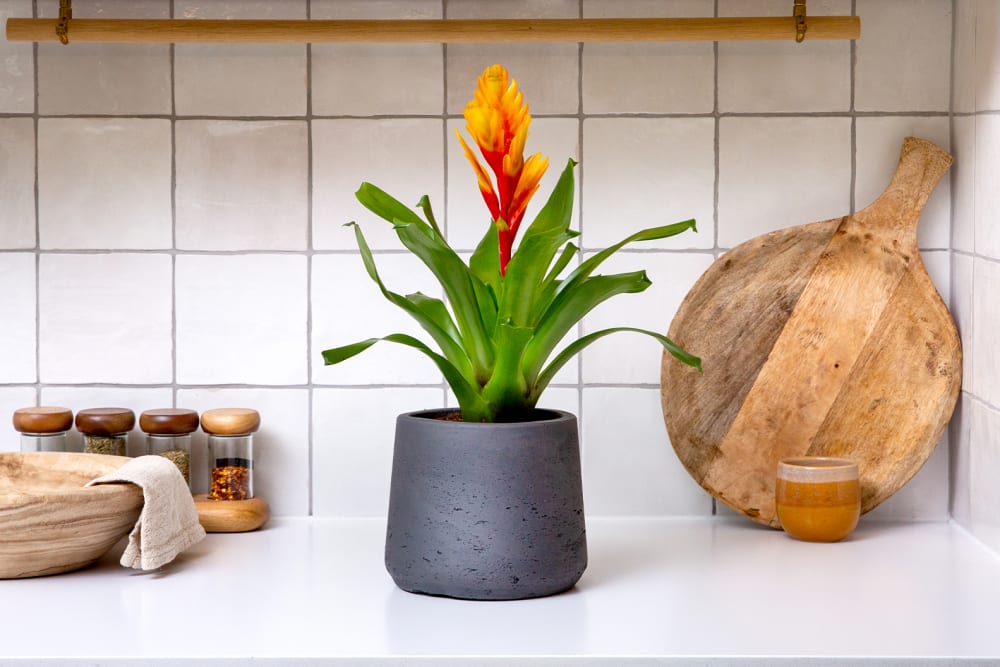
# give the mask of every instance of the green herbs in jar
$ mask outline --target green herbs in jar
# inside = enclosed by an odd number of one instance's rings
[[[124,436],[112,435],[108,436],[90,435],[84,435],[85,453],[124,456],[126,455],[126,439]]]

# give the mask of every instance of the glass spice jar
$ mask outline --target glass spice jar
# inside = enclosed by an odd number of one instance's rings
[[[73,413],[69,408],[50,406],[39,406],[17,409],[13,415],[13,423],[15,430],[21,433],[21,452],[36,452],[47,451],[64,452],[67,448],[66,434],[73,424]]]
[[[75,421],[77,429],[84,435],[84,452],[89,453],[126,456],[127,448],[128,432],[135,426],[135,416],[132,410],[125,408],[90,408],[78,412]]]
[[[259,429],[260,417],[256,410],[243,408],[223,408],[210,410],[203,413],[201,419],[202,430],[207,434],[211,475],[208,497],[213,500],[246,500],[254,497],[253,486],[253,433]]]
[[[138,419],[140,427],[146,434],[147,454],[163,456],[174,463],[190,487],[191,482],[190,471],[192,433],[199,428],[199,414],[194,410],[179,408],[165,408],[143,411]]]

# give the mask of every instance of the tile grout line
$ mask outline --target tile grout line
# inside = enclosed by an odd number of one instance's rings
[[[578,214],[578,224],[582,249],[577,252],[577,266],[579,265],[583,252],[584,227],[583,192],[585,166],[584,161],[584,98],[583,94],[584,84],[584,52],[585,44],[581,42],[578,46],[577,59],[577,134],[578,152],[577,157],[579,165],[578,182],[578,192],[580,204]],[[583,412],[584,406],[583,386],[584,368],[584,355],[582,350],[576,357],[577,379],[576,377],[577,424],[581,463],[582,469],[586,454],[586,445],[585,434],[582,427],[584,416]],[[577,322],[575,327],[577,338],[583,335],[583,318]],[[578,18],[584,18],[583,0],[578,1]],[[576,192],[573,199],[577,199]]]
[[[714,41],[713,46],[713,107],[714,129],[714,174],[713,197],[713,235],[712,248],[713,262],[720,256],[719,249],[719,201],[721,174],[721,152],[720,148],[721,130],[721,122],[719,102],[719,86],[720,82],[719,71],[719,41]],[[711,495],[710,515],[715,517],[718,513],[718,502],[714,495]],[[719,0],[714,0],[713,16],[717,18],[719,14]]]
[[[532,119],[574,119],[582,117],[589,119],[619,119],[638,118],[661,119],[728,118],[857,118],[948,117],[952,114],[947,110],[851,111],[837,111],[739,112],[734,111],[674,113],[633,112],[611,113],[532,113]],[[437,120],[442,118],[442,114],[375,114],[363,116],[353,115],[283,115],[231,116],[184,114],[115,114],[85,113],[77,114],[51,113],[43,116],[53,119],[176,120],[196,121],[271,122],[286,122],[316,120]],[[1000,110],[984,110],[976,112],[963,112],[956,114],[960,116],[981,115],[1000,115]],[[0,118],[32,117],[32,113],[2,112]],[[463,118],[462,113],[444,113],[444,120],[459,120]]]
[[[951,5],[952,16],[951,35],[949,109],[949,150],[954,154],[956,146],[955,121],[955,100],[957,49],[957,0],[952,0]],[[948,277],[949,281],[948,300],[949,305],[957,302],[954,277],[956,262],[954,248],[955,244],[956,200],[955,194],[957,187],[957,171],[954,165],[948,179],[950,184],[949,213],[950,223],[949,228]],[[972,368],[972,352],[971,345],[969,350],[962,349],[963,357],[967,358],[969,367]],[[954,472],[949,465],[949,490],[953,485],[952,480]],[[949,449],[956,445],[952,444],[951,434],[951,428],[946,430],[949,441]],[[972,299],[970,294],[969,303],[969,321],[972,322]],[[974,275],[974,267],[970,267],[970,284]],[[953,514],[952,509],[949,501],[949,514]]]
[[[175,44],[171,43],[168,50],[169,64],[170,96],[171,117],[170,121],[171,161],[171,181],[170,185],[171,199],[171,338],[172,398],[173,406],[178,408],[177,337],[177,208],[176,203],[177,185],[176,134],[176,85]],[[172,0],[169,4],[169,12],[170,18],[174,18],[174,4]]]
[[[851,173],[849,195],[849,212],[853,215],[856,211],[857,160],[857,130],[856,95],[857,51],[857,40],[851,40],[849,54],[850,60],[849,64],[850,118],[850,169]],[[851,0],[851,16],[857,16],[857,0]]]
[[[441,43],[442,71],[442,113],[440,117],[442,125],[443,178],[442,229],[446,239],[449,235],[449,215],[448,196],[449,192],[448,181],[449,170],[448,145],[448,43]],[[441,404],[443,408],[448,406],[448,384],[442,376],[441,387]],[[447,19],[447,0],[441,0],[441,11],[442,19]]]
[[[713,110],[712,114],[714,119],[714,174],[713,197],[713,241],[712,248],[714,257],[719,258],[719,203],[721,172],[721,152],[720,148],[721,126],[721,121],[719,101],[719,41],[714,41],[713,46]],[[714,16],[719,17],[719,1],[715,0],[714,5]],[[713,504],[713,514],[715,509]]]
[[[969,398],[971,400],[994,412],[1000,414],[1000,406],[994,405],[989,401],[971,392],[962,390]]]
[[[307,397],[307,460],[306,479],[307,499],[306,516],[314,516],[314,490],[315,414],[315,397],[312,364],[313,348],[313,278],[314,222],[313,199],[314,190],[313,167],[313,136],[312,55],[312,44],[306,44],[306,140],[307,179],[306,186],[306,331],[306,351]],[[306,19],[312,19],[312,0],[306,0]]]
[[[32,117],[33,121],[34,159],[34,229],[35,233],[34,254],[34,287],[35,307],[34,311],[35,341],[35,405],[41,405],[41,353],[40,349],[41,331],[41,271],[40,267],[41,259],[40,227],[39,158],[39,68],[38,63],[39,45],[36,41],[32,46],[33,62],[33,110]],[[36,19],[38,15],[37,0],[32,0],[32,14]]]

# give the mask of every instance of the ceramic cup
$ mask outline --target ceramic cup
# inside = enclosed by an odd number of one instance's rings
[[[776,486],[776,503],[777,515],[783,529],[794,538],[805,541],[818,542],[836,542],[846,537],[856,528],[860,515],[860,492],[858,468],[857,464],[847,459],[825,457],[798,457],[781,460],[778,464]]]

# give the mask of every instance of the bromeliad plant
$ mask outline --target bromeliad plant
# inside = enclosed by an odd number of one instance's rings
[[[466,265],[446,241],[425,195],[417,205],[424,217],[370,183],[363,183],[355,196],[366,208],[392,224],[401,242],[430,269],[443,288],[447,302],[418,293],[403,295],[390,291],[383,283],[360,227],[352,223],[366,271],[388,300],[409,313],[432,338],[440,353],[413,336],[397,333],[327,350],[321,354],[329,366],[354,356],[381,340],[413,347],[428,356],[439,368],[457,398],[463,420],[475,422],[509,422],[529,419],[538,400],[559,369],[589,344],[611,333],[630,331],[652,336],[679,361],[700,369],[700,360],[658,333],[632,327],[614,327],[593,332],[574,340],[553,356],[558,345],[589,311],[614,295],[645,291],[651,284],[644,271],[594,276],[594,271],[606,259],[628,243],[666,238],[696,227],[694,220],[642,230],[584,260],[562,277],[579,250],[571,241],[580,233],[569,229],[574,195],[573,160],[569,160],[545,205],[527,228],[515,251],[514,241],[526,209],[549,163],[539,152],[525,159],[523,155],[531,117],[516,84],[501,65],[492,65],[479,78],[475,96],[464,110],[467,127],[495,181],[457,130],[458,138],[477,176],[479,187],[493,222]]]

